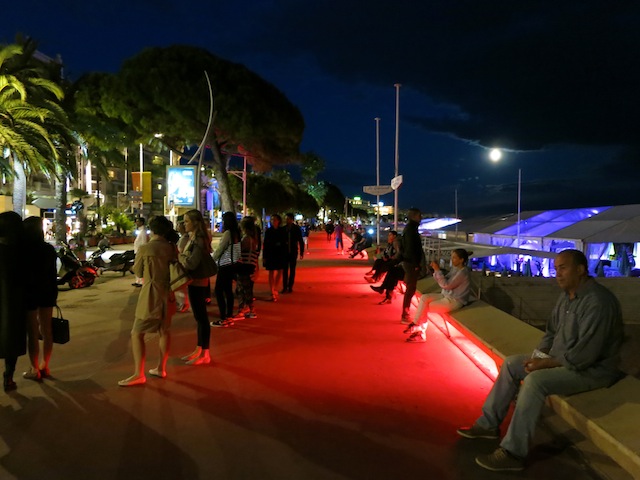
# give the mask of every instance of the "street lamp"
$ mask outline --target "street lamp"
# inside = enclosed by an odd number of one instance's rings
[[[236,156],[243,156],[243,170],[239,171],[235,170],[228,170],[228,173],[233,175],[240,179],[243,183],[243,217],[247,217],[247,158],[248,154],[245,152],[241,152]]]
[[[376,126],[376,174],[377,178],[376,185],[379,189],[380,183],[380,135],[379,131],[381,118],[377,117],[375,118]],[[377,210],[376,245],[379,246],[380,244],[380,198],[379,193],[376,197],[376,202],[378,206]]]
[[[396,90],[396,120],[395,143],[395,172],[394,179],[397,179],[399,174],[399,92],[401,84],[397,83],[394,86]],[[398,192],[399,184],[394,190],[394,230],[398,231]]]

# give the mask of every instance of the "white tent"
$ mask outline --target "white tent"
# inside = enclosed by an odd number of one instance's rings
[[[567,248],[575,248],[584,252],[588,257],[590,264],[590,271],[602,275],[629,275],[640,258],[640,204],[629,205],[543,211],[522,212],[519,230],[516,215],[511,215],[500,218],[486,219],[484,225],[462,221],[458,226],[458,231],[465,232],[467,238],[475,243],[489,245],[555,253]],[[450,229],[445,229],[444,239],[448,236]],[[512,258],[509,263],[515,264]]]

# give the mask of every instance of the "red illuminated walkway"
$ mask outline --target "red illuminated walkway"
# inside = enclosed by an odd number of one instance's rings
[[[137,293],[130,285],[131,277],[105,276],[89,289],[60,292],[60,304],[72,323],[72,342],[55,350],[51,369],[57,379],[39,384],[20,379],[18,391],[11,396],[0,395],[0,479],[217,479],[382,479],[469,479],[500,478],[476,467],[472,458],[495,448],[495,443],[459,440],[454,429],[475,419],[491,382],[434,327],[429,330],[426,344],[405,344],[400,321],[400,299],[387,306],[376,305],[380,298],[362,278],[369,263],[337,255],[324,233],[313,233],[310,239],[311,251],[299,265],[294,294],[281,296],[280,303],[267,302],[266,272],[262,272],[256,288],[258,319],[239,321],[234,327],[212,329],[212,365],[200,367],[187,367],[178,359],[196,345],[192,314],[178,314],[174,320],[172,354],[166,380],[150,378],[146,386],[122,389],[115,383],[131,373],[129,335]],[[528,471],[513,478],[591,478],[567,451],[543,448],[534,453],[535,462]],[[158,356],[155,336],[148,343],[149,369]],[[26,358],[20,358],[18,369],[26,369]],[[549,442],[544,433],[538,441]]]

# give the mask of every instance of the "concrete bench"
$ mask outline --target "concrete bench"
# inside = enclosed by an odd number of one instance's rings
[[[640,437],[638,433],[637,420],[640,416],[640,380],[632,375],[628,375],[611,387],[569,396],[550,395],[547,400],[548,405],[565,421],[589,440],[635,478],[640,479]],[[438,317],[448,335],[447,322],[452,325],[478,346],[494,360],[499,369],[504,358],[510,355],[532,352],[543,335],[540,330],[480,300],[476,300],[459,311],[444,315],[429,314],[433,317]],[[425,279],[419,287],[419,292],[430,293],[435,291],[432,279]]]

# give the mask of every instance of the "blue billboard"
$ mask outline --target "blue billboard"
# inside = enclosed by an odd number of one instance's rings
[[[167,166],[167,203],[172,204],[177,207],[185,207],[196,208],[196,174],[197,166],[193,165],[187,166]]]

